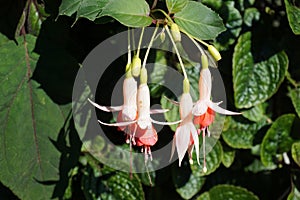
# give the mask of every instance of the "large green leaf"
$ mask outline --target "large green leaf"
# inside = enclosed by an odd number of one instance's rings
[[[150,11],[150,10],[149,6],[146,1],[142,0],[109,0],[109,3],[103,8],[101,14],[100,12],[100,16],[110,16],[117,20],[121,23],[126,26],[135,27],[144,27],[149,25],[152,23],[152,19],[153,18],[149,17]]]
[[[202,172],[202,168],[195,164],[194,166],[193,164],[189,170],[189,167],[184,165],[181,167],[177,167],[177,165],[173,165],[172,170],[172,179],[174,184],[176,188],[177,193],[184,199],[191,199],[194,195],[198,193],[204,184],[205,180],[205,177],[202,177],[201,172]]]
[[[224,146],[223,144],[223,150],[222,163],[225,167],[229,168],[232,164],[234,162],[235,154],[235,150],[227,146]]]
[[[268,59],[254,64],[254,59],[251,50],[251,32],[247,32],[240,36],[240,37],[234,51],[233,58],[233,76],[234,92],[235,104],[237,108],[249,108],[262,102],[263,102],[269,98],[277,91],[285,76],[288,66],[288,59],[287,55],[283,52],[278,53],[274,55]]]
[[[125,0],[63,0],[60,6],[59,11],[59,15],[64,15],[71,16],[76,12],[76,19],[83,17],[93,21],[97,18],[104,16],[108,16],[112,17],[117,20],[121,23],[127,26],[136,27],[142,27],[150,25],[152,21],[151,17],[149,17],[150,9],[148,4],[143,0],[133,0],[129,1]]]
[[[206,192],[197,198],[197,200],[223,200],[227,199],[234,200],[258,200],[258,197],[251,192],[245,189],[245,188],[229,185],[218,185],[209,190],[209,192]]]
[[[286,10],[289,23],[291,28],[294,33],[295,34],[299,35],[300,33],[300,11],[299,2],[297,6],[296,3],[296,1],[288,0],[283,1],[285,2]]]
[[[59,152],[50,141],[49,138],[55,139],[64,123],[64,119],[58,105],[54,104],[42,89],[40,89],[38,83],[30,79],[31,75],[35,68],[38,57],[33,51],[36,38],[30,35],[26,35],[26,42],[23,37],[17,38],[18,46],[13,42],[1,43],[0,48],[1,59],[0,66],[0,78],[1,82],[0,91],[1,95],[0,104],[0,141],[1,145],[0,158],[0,163],[1,167],[0,174],[0,179],[2,183],[10,188],[16,195],[22,199],[50,199],[53,191],[53,186],[49,185],[43,185],[43,181],[57,180],[58,176]]]
[[[169,13],[174,13],[178,12],[184,8],[188,2],[188,0],[166,0],[166,3]]]
[[[199,2],[189,1],[185,7],[179,12],[174,15],[175,21],[178,25],[182,31],[186,32],[194,37],[195,37],[202,40],[207,40],[216,38],[216,36],[220,33],[225,30],[225,28],[222,22],[222,20],[216,13],[206,6]]]
[[[298,165],[300,168],[300,142],[296,142],[294,143],[293,143],[291,151],[292,153],[292,157],[294,160]]]
[[[267,132],[262,142],[261,147],[261,159],[263,164],[268,167],[272,167],[276,166],[277,161],[278,161],[276,156],[285,152],[287,152],[290,150],[293,140],[290,136],[290,132],[292,127],[295,116],[294,114],[286,114],[281,116],[272,124],[272,125]]]
[[[297,113],[300,118],[300,88],[296,88],[294,89],[289,89],[289,95],[291,99]]]
[[[257,122],[263,119],[264,118],[266,118],[265,112],[266,110],[266,104],[262,104],[264,103],[260,104],[259,104],[247,110],[242,111],[242,113],[243,117],[244,117],[250,120],[250,121]]]
[[[230,146],[234,148],[248,149],[252,147],[255,136],[257,133],[263,126],[267,124],[267,120],[263,119],[255,123],[244,119],[240,117],[230,117],[230,124],[228,129],[222,133],[222,136],[225,142]]]

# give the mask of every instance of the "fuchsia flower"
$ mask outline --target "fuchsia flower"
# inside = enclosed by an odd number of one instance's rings
[[[202,69],[200,73],[199,84],[199,99],[194,106],[192,110],[192,114],[195,116],[194,121],[195,124],[198,125],[201,130],[206,130],[208,131],[207,127],[214,121],[215,116],[215,112],[226,115],[236,115],[240,114],[240,113],[229,111],[218,106],[222,102],[216,103],[212,102],[211,99],[211,93],[212,83],[210,70],[208,69],[207,58],[205,55],[206,61],[202,62]]]
[[[200,164],[199,161],[199,141],[197,131],[193,123],[193,119],[192,112],[193,104],[192,99],[190,93],[183,93],[181,97],[180,104],[180,117],[182,121],[178,127],[177,128],[174,136],[172,148],[171,157],[172,158],[175,150],[175,146],[176,146],[179,159],[179,166],[181,166],[181,163],[184,157],[186,151],[188,151],[189,152],[190,162],[192,162],[192,153],[194,148],[195,148],[197,157],[198,164]]]
[[[147,84],[147,72],[145,68],[142,68],[141,73],[141,82],[139,87],[137,91],[136,82],[133,77],[127,78],[124,80],[123,89],[123,94],[124,102],[123,106],[111,107],[101,106],[89,100],[93,105],[101,110],[108,112],[120,111],[117,118],[117,123],[112,124],[101,122],[103,121],[98,120],[100,124],[111,126],[118,126],[120,130],[124,131],[128,134],[127,139],[127,143],[130,143],[130,147],[133,143],[133,145],[142,146],[142,150],[145,155],[145,160],[146,162],[149,156],[152,161],[151,149],[149,148],[157,142],[158,138],[157,132],[152,124],[153,123],[164,125],[170,125],[180,123],[180,121],[174,122],[159,122],[154,120],[150,117],[150,113],[151,114],[163,113],[169,110],[161,109],[150,110],[150,93],[149,88]]]

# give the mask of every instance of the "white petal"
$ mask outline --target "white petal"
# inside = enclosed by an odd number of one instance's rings
[[[135,119],[136,119],[137,113],[137,108],[134,106],[125,106],[124,104],[122,111],[122,119],[125,121],[131,121]]]
[[[176,143],[176,135],[175,133],[172,143],[171,155],[169,161],[170,163],[172,159],[175,151]],[[180,127],[176,128],[179,129],[180,129]]]
[[[114,123],[112,124],[106,123],[99,120],[98,121],[99,123],[104,125],[111,126],[127,126],[136,122],[136,119],[135,121],[125,122]]]
[[[192,110],[192,114],[196,116],[199,116],[203,114],[207,111],[208,107],[207,102],[203,100],[199,100],[194,106]]]
[[[107,112],[111,112],[118,111],[122,110],[123,106],[110,106],[112,107],[107,106],[103,106],[99,105],[92,101],[88,98],[88,100],[92,105],[101,110]]]
[[[138,126],[142,129],[145,129],[149,127],[152,127],[151,118],[150,117],[148,118],[139,118],[137,121]]]
[[[194,145],[196,153],[197,161],[200,166],[199,157],[200,153],[199,152],[199,141],[197,131],[195,127],[191,122],[190,124],[189,124],[192,136],[194,141]]]
[[[169,109],[152,109],[151,111],[150,109],[150,114],[157,114],[164,113],[169,111]]]
[[[181,119],[183,119],[187,117],[190,113],[192,111],[193,105],[192,97],[191,97],[190,93],[183,93],[181,97],[180,104],[180,113]]]
[[[199,84],[199,90],[200,100],[205,100],[210,99],[211,93],[212,83],[210,70],[207,67],[206,69],[202,69],[200,73]]]
[[[183,121],[181,120],[173,122],[160,122],[153,119],[151,119],[152,122],[156,124],[163,125],[174,125],[179,123]]]
[[[188,148],[189,143],[190,139],[190,131],[188,126],[182,126],[178,129],[177,127],[176,134],[176,146],[179,159],[179,166],[181,166],[181,163]]]
[[[216,112],[221,114],[228,115],[237,115],[241,114],[241,113],[229,111],[220,107],[219,107],[217,103],[210,102],[209,105],[210,108]]]

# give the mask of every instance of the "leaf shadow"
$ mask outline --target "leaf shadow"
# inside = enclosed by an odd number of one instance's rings
[[[45,185],[55,185],[51,198],[53,199],[55,198],[62,199],[69,184],[69,172],[77,165],[81,150],[82,143],[78,134],[75,128],[73,117],[71,117],[71,111],[67,118],[56,139],[56,140],[49,138],[50,141],[61,154],[60,157],[59,168],[58,166],[59,172],[59,180],[51,180],[41,181],[34,179],[39,183]]]

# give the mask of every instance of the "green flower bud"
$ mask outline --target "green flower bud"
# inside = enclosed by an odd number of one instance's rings
[[[147,70],[144,66],[140,71],[140,84],[143,84],[147,83]]]
[[[181,42],[181,35],[178,25],[174,23],[172,23],[171,26],[171,33],[175,42]]]
[[[221,56],[219,52],[213,45],[209,45],[208,48],[209,53],[212,55],[215,60],[215,61],[219,61],[221,58]]]
[[[201,58],[202,69],[207,69],[208,67],[208,59],[206,55],[204,53],[203,55],[202,53]]]
[[[131,63],[127,63],[126,68],[125,72],[126,71],[125,77],[126,75],[126,78],[128,78],[132,77],[131,68]]]
[[[189,93],[190,89],[190,84],[188,79],[186,77],[183,81],[183,93]]]
[[[141,63],[141,59],[135,55],[133,58],[131,65],[131,70],[132,74],[134,77],[138,77],[140,75]]]
[[[165,41],[165,32],[161,32],[160,35],[160,39],[162,43]]]

